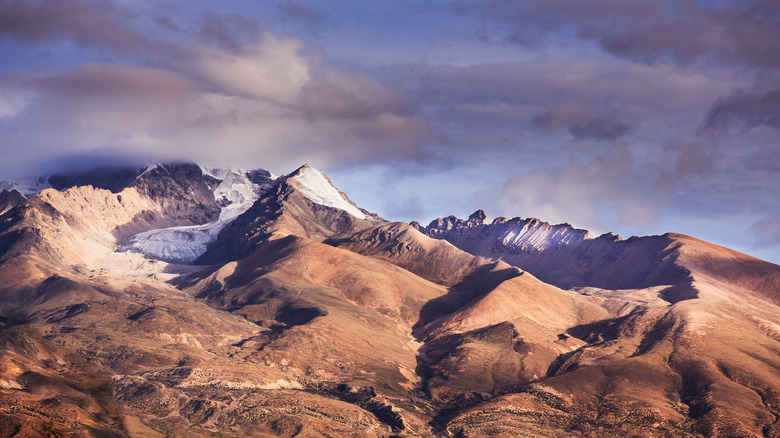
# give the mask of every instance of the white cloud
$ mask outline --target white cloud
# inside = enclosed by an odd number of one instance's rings
[[[15,89],[10,86],[0,86],[0,119],[14,117],[26,107],[27,107],[32,97],[31,94],[22,90]]]
[[[27,157],[33,162],[41,158],[78,153],[118,151],[151,159],[185,158],[217,164],[242,164],[246,166],[267,166],[285,170],[307,160],[327,165],[414,157],[419,154],[423,144],[436,137],[427,122],[412,117],[404,99],[388,90],[375,80],[359,72],[333,68],[305,50],[300,40],[264,34],[259,42],[240,47],[236,50],[202,46],[182,46],[165,65],[142,66],[131,64],[86,64],[73,70],[42,77],[16,79],[0,78],[0,91],[14,86],[18,94],[35,97],[22,114],[16,106],[0,107],[0,113],[15,126],[13,134],[0,132],[0,150],[17,153],[15,167]],[[7,171],[5,162],[0,170]]]
[[[309,60],[301,54],[302,41],[292,38],[281,38],[265,33],[259,42],[242,46],[235,52],[208,46],[197,46],[192,48],[195,67],[204,78],[213,82],[217,89],[228,94],[266,99],[282,104],[292,104],[299,99],[303,88],[311,79],[309,68]]]

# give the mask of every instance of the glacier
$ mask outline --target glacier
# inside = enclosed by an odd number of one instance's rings
[[[201,166],[202,173],[223,181],[214,189],[214,196],[223,206],[219,218],[212,223],[201,225],[171,227],[146,231],[133,235],[127,243],[118,249],[119,252],[138,252],[152,258],[173,263],[191,263],[206,252],[208,245],[215,241],[220,231],[236,218],[248,210],[259,197],[259,187],[248,178],[246,170],[235,168],[214,168]]]

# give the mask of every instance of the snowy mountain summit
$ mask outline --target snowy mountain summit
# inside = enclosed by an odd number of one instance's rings
[[[318,170],[307,165],[304,165],[296,171],[290,182],[310,200],[314,203],[343,210],[360,219],[365,219],[366,215],[352,203],[345,199],[344,195],[334,187],[328,178]]]
[[[119,250],[141,253],[151,258],[176,263],[192,263],[207,251],[209,245],[215,242],[220,232],[229,224],[245,213],[277,182],[285,182],[297,190],[312,203],[344,211],[358,219],[364,220],[367,216],[338,190],[323,173],[312,167],[305,165],[288,175],[280,178],[274,178],[270,173],[261,170],[249,171],[235,167],[229,168],[216,168],[199,166],[203,176],[210,183],[215,201],[221,210],[218,218],[205,224],[170,227],[145,231],[132,236]]]

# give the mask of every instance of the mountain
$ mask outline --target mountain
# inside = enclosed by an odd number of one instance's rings
[[[537,219],[499,218],[489,222],[481,209],[465,220],[449,216],[424,225],[390,222],[357,206],[321,172],[307,165],[279,177],[261,169],[213,168],[190,163],[161,163],[138,168],[107,168],[35,179],[38,185],[6,182],[0,200],[0,436],[406,436],[591,436],[780,436],[780,267],[688,236],[671,234],[624,239],[611,234],[596,236],[567,224],[551,225]]]
[[[358,231],[387,222],[375,214],[361,209],[353,203],[341,192],[332,185],[326,176],[314,168],[304,165],[288,175],[279,178],[245,213],[234,220],[209,248],[207,252],[199,259],[199,263],[212,263],[228,260],[236,260],[247,256],[258,244],[275,236],[292,234],[320,242],[330,239],[348,236]]]

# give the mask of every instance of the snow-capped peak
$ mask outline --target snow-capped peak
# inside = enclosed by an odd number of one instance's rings
[[[304,196],[314,203],[342,210],[359,219],[365,219],[366,215],[362,211],[345,199],[341,193],[328,181],[327,177],[318,170],[305,164],[290,181]]]

